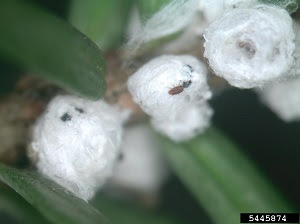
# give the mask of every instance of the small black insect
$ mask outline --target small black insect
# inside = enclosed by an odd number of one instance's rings
[[[124,154],[122,153],[120,153],[118,157],[118,160],[121,161],[124,159]]]
[[[182,86],[185,88],[189,87],[191,85],[192,81],[190,80],[188,81],[183,82]]]
[[[186,66],[189,68],[190,72],[194,72],[194,71],[193,67],[187,64]]]
[[[60,119],[64,122],[69,121],[73,118],[67,113],[65,113]]]
[[[84,113],[84,110],[80,108],[76,108],[74,109],[80,113]]]

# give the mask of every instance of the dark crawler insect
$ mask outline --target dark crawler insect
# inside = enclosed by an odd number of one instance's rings
[[[184,87],[182,86],[177,86],[173,88],[168,91],[169,94],[172,95],[176,95],[181,93],[184,89]]]
[[[66,113],[60,118],[63,122],[70,121],[72,117],[67,113]]]
[[[183,82],[182,86],[185,88],[187,88],[191,85],[192,81],[190,80],[188,81]]]
[[[194,72],[194,71],[193,67],[187,64],[186,66],[189,68],[190,72]]]
[[[122,153],[120,153],[118,157],[118,161],[122,161],[124,158],[124,154]]]
[[[84,113],[84,110],[81,108],[76,108],[74,109],[80,113]]]

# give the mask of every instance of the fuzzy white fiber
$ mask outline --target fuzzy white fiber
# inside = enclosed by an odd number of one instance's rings
[[[142,194],[148,194],[148,195],[157,193],[166,179],[168,172],[165,161],[162,154],[161,154],[158,142],[154,133],[148,125],[143,124],[139,124],[128,127],[124,130],[124,140],[121,149],[123,157],[117,165],[112,177],[108,183],[108,188],[115,188],[119,190],[130,191]]]
[[[204,102],[212,96],[206,78],[207,70],[204,64],[192,56],[182,55],[183,56],[164,55],[151,60],[143,66],[134,74],[128,79],[128,88],[135,102],[137,102],[144,111],[158,121],[166,120],[176,120],[179,113],[189,105],[196,103],[200,103]],[[184,83],[190,83],[180,94],[172,95],[168,92],[175,87],[184,85]]]
[[[294,31],[295,35],[295,49],[293,53],[294,59],[295,57],[295,62],[293,67],[291,71],[290,70],[290,75],[293,76],[300,76],[300,27],[299,23],[298,23],[294,21],[293,26]]]
[[[248,8],[253,6],[259,3],[259,1],[257,0],[223,0],[224,6],[224,10],[229,10],[241,8]]]
[[[187,25],[183,32],[177,38],[166,43],[157,50],[158,53],[166,53],[171,54],[185,52],[189,51],[195,48],[199,48],[199,43],[201,43],[204,32],[213,21],[219,18],[223,15],[225,11],[234,9],[251,7],[259,2],[256,0],[198,0],[198,6],[192,18]]]
[[[139,48],[152,41],[168,37],[175,34],[180,34],[175,39],[171,38],[169,42],[164,44],[162,48],[158,49],[159,51],[172,53],[173,52],[179,52],[188,48],[189,45],[193,45],[197,41],[198,43],[204,31],[209,25],[213,21],[221,17],[226,10],[228,10],[251,6],[257,4],[258,0],[175,0],[172,1],[155,14],[149,19],[145,21],[141,18],[137,10],[133,12],[132,18],[129,24],[128,31],[129,40],[126,46],[130,52],[134,54]]]
[[[211,22],[217,18],[219,18],[224,12],[224,0],[199,0],[198,7],[198,11],[202,13],[205,21],[206,21],[206,24],[210,24]]]
[[[228,11],[220,18],[211,24],[204,34],[205,40],[205,51],[204,55],[209,61],[210,66],[217,75],[226,79],[232,85],[241,88],[248,88],[259,87],[285,79],[294,63],[293,53],[295,49],[295,33],[294,35],[292,20],[287,11],[274,5],[259,5],[249,8],[240,8]]]
[[[133,51],[137,50],[140,46],[151,41],[176,33],[183,30],[190,22],[194,15],[197,9],[197,0],[174,0],[152,16],[148,21],[142,22],[142,27],[132,34],[126,46]]]
[[[38,120],[34,127],[31,146],[37,156],[37,168],[43,174],[69,190],[79,197],[85,200],[91,199],[98,188],[102,186],[108,177],[112,175],[112,170],[119,153],[122,137],[122,115],[117,108],[109,105],[103,101],[91,101],[73,96],[58,96],[49,103],[46,111]]]
[[[247,8],[252,6],[258,3],[258,1],[256,0],[199,0],[198,10],[203,14],[207,25],[208,25],[216,19],[220,18],[223,14],[225,11],[240,8]]]
[[[283,82],[274,84],[267,87],[263,89],[258,91],[260,95],[263,102],[279,117],[286,122],[290,122],[300,120],[300,78],[299,77]]]
[[[153,119],[151,121],[152,126],[159,132],[164,135],[176,142],[180,142],[189,140],[202,133],[208,128],[210,124],[210,120],[213,114],[213,111],[207,103],[199,104],[192,105],[184,109],[178,116],[176,121],[170,121],[166,120],[162,122],[157,120]]]

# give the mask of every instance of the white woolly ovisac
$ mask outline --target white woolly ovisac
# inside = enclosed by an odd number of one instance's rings
[[[108,183],[108,189],[115,189],[119,191],[130,191],[143,194],[153,194],[157,193],[166,179],[168,172],[165,161],[159,147],[158,140],[149,126],[144,124],[140,124],[127,127],[124,131],[124,140],[121,147],[122,159],[118,162],[113,174]]]
[[[207,103],[199,104],[192,105],[184,109],[178,116],[176,121],[167,121],[169,120],[162,121],[158,121],[154,119],[150,120],[152,125],[157,131],[171,139],[176,142],[180,142],[189,140],[202,133],[208,128],[210,124],[210,120],[213,114],[213,111]]]
[[[192,18],[184,30],[184,32],[175,39],[171,40],[167,43],[161,46],[157,51],[159,53],[174,53],[187,52],[195,48],[199,48],[198,44],[202,42],[202,36],[204,32],[213,21],[219,18],[223,15],[225,11],[234,9],[251,7],[259,2],[256,0],[198,0],[198,6]]]
[[[117,108],[109,105],[103,101],[91,101],[73,96],[56,96],[49,104],[44,114],[39,118],[34,127],[33,132],[33,139],[31,144],[31,148],[37,156],[37,169],[43,174],[69,190],[79,197],[85,200],[91,199],[98,188],[102,186],[108,177],[111,176],[114,164],[119,153],[122,136],[122,115]]]
[[[228,11],[220,18],[211,24],[205,33],[205,49],[204,56],[208,59],[209,63],[215,74],[224,78],[232,85],[241,88],[249,88],[263,86],[263,85],[285,79],[294,62],[293,52],[295,49],[295,45],[294,41],[295,37],[292,24],[292,20],[287,11],[274,5],[255,5],[254,7],[248,8],[240,8]]]
[[[167,119],[172,120],[177,119],[177,115],[186,107],[191,104],[204,102],[211,97],[211,92],[207,83],[206,77],[207,71],[205,65],[194,57],[185,55],[180,56],[164,55],[151,60],[143,66],[134,74],[128,79],[128,88],[135,102],[137,102],[144,111],[155,119],[159,121]],[[185,85],[186,83],[187,85],[180,93],[173,95],[168,92],[176,87]]]
[[[169,42],[163,45],[163,48],[157,49],[161,52],[179,52],[190,48],[187,47],[200,39],[204,31],[208,26],[212,22],[223,15],[224,11],[234,8],[249,7],[257,3],[257,0],[173,0],[150,18],[144,22],[140,17],[138,12],[134,11],[128,27],[128,34],[129,40],[126,46],[127,50],[132,54],[145,44],[158,39],[167,37],[175,34],[179,34],[175,39],[171,38]]]
[[[300,119],[300,79],[298,76],[297,78],[291,79],[284,82],[274,84],[266,87],[258,91],[263,102],[279,117],[283,120],[287,122],[295,121]]]
[[[296,38],[295,37],[295,42],[296,46],[293,55],[295,59],[295,64],[290,72],[292,78],[286,81],[269,85],[262,89],[256,90],[265,104],[284,121],[289,122],[300,120],[300,59],[300,27],[298,23],[294,22],[293,26]]]

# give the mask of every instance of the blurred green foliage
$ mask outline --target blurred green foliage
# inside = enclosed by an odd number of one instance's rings
[[[108,218],[109,216],[112,223],[133,224],[141,224],[139,223],[148,224],[183,224],[186,223],[182,220],[176,219],[160,210],[160,211],[156,210],[143,208],[131,202],[124,202],[116,200],[112,200],[112,199],[104,195],[98,195],[91,203],[97,208],[105,213]]]
[[[211,128],[203,134],[190,142],[183,144],[176,144],[169,140],[164,138],[162,140],[166,156],[175,172],[190,190],[198,200],[201,205],[206,209],[212,219],[217,223],[238,223],[239,218],[238,214],[242,212],[295,212],[287,202],[279,193],[274,190],[272,185],[267,181],[248,159],[242,154],[238,148],[234,145],[224,136],[214,128]]]
[[[3,185],[0,185],[0,210],[3,215],[3,213],[11,216],[13,219],[19,223],[26,224],[48,224],[49,222],[45,218],[41,216],[39,212],[27,202],[17,193],[7,187]]]
[[[125,31],[129,15],[133,0],[108,0],[90,0],[86,1],[76,0],[72,0],[69,15],[69,19],[72,24],[83,33],[93,40],[104,52],[111,49],[116,48],[121,44],[124,37],[124,31]]]
[[[34,172],[26,172],[0,164],[0,180],[12,188],[49,220],[54,223],[75,224],[81,224],[108,223],[108,221],[101,215],[102,214],[86,202],[76,197],[65,189],[52,181]]]
[[[0,54],[14,61],[35,74],[48,79],[71,91],[90,98],[96,99],[103,95],[105,91],[105,83],[104,81],[105,67],[101,52],[93,42],[65,22],[50,14],[44,10],[30,3],[20,0],[2,0],[0,3],[0,28],[1,32],[0,43]]]
[[[137,0],[138,6],[139,11],[142,22],[147,21],[147,19],[151,18],[156,12],[160,10],[169,3],[175,0]]]

